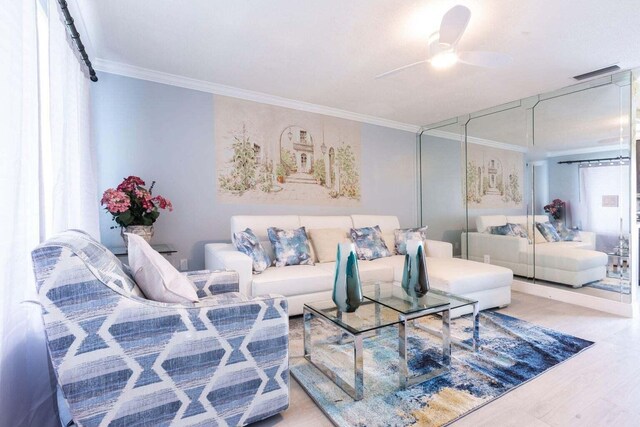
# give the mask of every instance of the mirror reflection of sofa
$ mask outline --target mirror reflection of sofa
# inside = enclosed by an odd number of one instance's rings
[[[588,283],[604,279],[606,275],[606,267],[608,260],[606,253],[595,251],[596,237],[595,232],[579,231],[580,241],[569,241],[547,242],[541,234],[532,225],[533,221],[542,223],[549,222],[547,215],[537,215],[533,218],[525,216],[490,215],[476,217],[477,232],[462,233],[462,241],[463,255],[467,253],[467,244],[469,260],[483,262],[488,254],[490,263],[511,269],[515,275],[533,278],[553,282],[578,287]],[[490,227],[504,226],[508,224],[520,224],[529,237],[490,234]]]

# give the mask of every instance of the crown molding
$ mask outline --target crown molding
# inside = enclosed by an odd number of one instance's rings
[[[159,83],[225,96],[314,113],[395,129],[416,133],[420,130],[420,126],[404,123],[315,104],[290,99],[263,93],[186,77],[97,58],[93,62],[94,68],[98,71]]]
[[[504,143],[496,141],[475,137],[467,136],[467,142],[469,143],[486,146],[499,149],[514,151],[525,153],[528,152],[528,148],[517,145]],[[433,129],[424,132],[425,134],[446,139],[462,142],[463,138],[462,134],[457,134],[437,129]]]
[[[557,151],[550,151],[545,153],[546,158],[550,158],[559,157],[573,155],[580,155],[592,153],[607,152],[619,150],[628,150],[630,147],[628,143],[626,144],[621,144],[607,145],[592,147],[573,149]]]

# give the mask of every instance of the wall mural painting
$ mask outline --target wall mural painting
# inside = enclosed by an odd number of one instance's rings
[[[345,206],[359,206],[361,194],[360,185],[360,123],[327,116],[221,96],[214,96],[216,156],[218,199],[224,203],[295,204]]]
[[[470,209],[522,208],[523,199],[524,155],[520,152],[496,148],[478,144],[469,143],[467,151],[467,175],[466,198]]]

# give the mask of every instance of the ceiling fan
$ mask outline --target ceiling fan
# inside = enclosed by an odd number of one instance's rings
[[[466,6],[456,5],[445,13],[442,19],[439,31],[434,32],[428,39],[428,55],[426,59],[394,69],[376,76],[376,80],[421,64],[428,63],[435,68],[447,68],[458,62],[476,66],[491,68],[498,68],[507,65],[511,62],[511,57],[504,53],[485,51],[457,51],[459,41],[462,37],[471,17],[471,12]]]

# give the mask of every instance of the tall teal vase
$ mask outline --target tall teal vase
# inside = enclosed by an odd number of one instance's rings
[[[334,279],[334,286],[332,298],[339,311],[344,312],[354,312],[361,304],[363,300],[362,288],[354,245],[351,243],[340,243],[337,248],[336,267]]]
[[[426,259],[424,251],[423,242],[418,240],[411,240],[406,244],[407,252],[405,256],[405,261],[401,286],[408,295],[420,297],[424,296],[430,289],[426,265]]]

